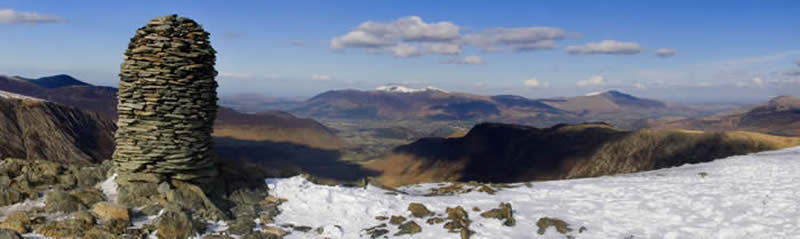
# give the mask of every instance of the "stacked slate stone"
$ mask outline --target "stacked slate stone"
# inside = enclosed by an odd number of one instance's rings
[[[209,33],[205,32],[199,24],[188,18],[172,15],[153,19],[136,31],[124,55],[121,67],[118,97],[118,128],[115,135],[116,147],[113,157],[118,173],[117,182],[143,182],[156,183],[171,179],[190,181],[208,179],[216,176],[214,147],[211,135],[217,111],[215,52],[209,42]]]

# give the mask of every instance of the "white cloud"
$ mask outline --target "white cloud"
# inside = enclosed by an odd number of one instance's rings
[[[366,32],[360,31],[354,31],[346,34],[342,36],[332,39],[330,43],[330,48],[338,49],[351,47],[358,48],[373,48],[391,46],[397,43],[389,39],[382,38]]]
[[[313,80],[324,81],[330,80],[331,77],[329,75],[325,75],[315,74],[311,76],[312,81]]]
[[[527,87],[534,88],[545,87],[545,88],[549,86],[549,84],[545,82],[542,82],[535,78],[530,78],[528,79],[523,81],[523,84]]]
[[[459,44],[449,43],[424,43],[423,46],[426,52],[434,53],[439,54],[444,54],[455,55],[460,54],[461,50],[461,46]]]
[[[460,37],[459,26],[449,22],[425,23],[419,16],[409,16],[401,18],[389,23],[385,23],[368,21],[361,24],[355,29],[358,31],[364,31],[384,38],[397,39],[401,39],[407,41],[440,41],[453,40]]]
[[[567,46],[566,51],[570,54],[578,55],[591,54],[624,54],[628,55],[633,54],[637,54],[641,52],[641,48],[638,43],[630,42],[622,42],[611,40],[603,40],[605,41],[588,43],[584,45],[579,45]]]
[[[580,87],[597,86],[601,86],[607,84],[606,80],[603,76],[595,75],[586,80],[579,81],[575,84]]]
[[[749,81],[741,81],[734,84],[738,87],[764,87],[765,83],[766,82],[759,77],[756,77]]]
[[[554,41],[564,39],[567,34],[564,30],[558,28],[544,27],[527,27],[523,28],[494,28],[486,30],[476,34],[468,34],[463,37],[462,42],[465,44],[477,46],[486,51],[495,51],[499,48],[504,48],[509,47],[516,52],[543,49],[552,49],[557,47]]]
[[[402,42],[439,42],[455,40],[460,37],[459,26],[449,22],[426,23],[419,16],[404,17],[388,23],[377,22],[371,21],[363,22],[352,31],[331,40],[330,47],[335,49],[348,48],[383,48],[397,45]]]
[[[637,89],[646,89],[648,88],[646,84],[638,82],[637,82],[633,84],[633,87]]]
[[[384,53],[389,52],[398,57],[418,56],[424,54],[456,55],[461,54],[463,46],[477,46],[485,52],[491,52],[509,50],[513,52],[520,52],[543,49],[553,49],[558,47],[554,42],[563,39],[569,34],[562,29],[547,27],[491,28],[481,32],[462,36],[460,32],[463,28],[451,22],[446,21],[434,22],[426,22],[417,16],[408,16],[389,22],[365,21],[345,34],[331,39],[329,46],[332,49],[361,48],[370,53]]]
[[[446,63],[457,64],[482,64],[482,59],[478,56],[465,56],[467,57],[459,58],[453,58],[449,59]]]
[[[66,21],[66,19],[62,17],[42,15],[38,13],[32,12],[18,12],[12,9],[0,9],[0,23],[9,24],[35,24],[54,23]]]
[[[765,83],[761,78],[757,77],[752,80],[752,81],[754,85],[759,87],[763,87]]]
[[[420,51],[416,46],[403,43],[402,43],[385,49],[389,50],[394,56],[399,57],[410,57],[422,55]]]
[[[674,56],[677,52],[677,50],[673,49],[664,48],[660,48],[656,50],[656,55],[660,57],[669,57]]]

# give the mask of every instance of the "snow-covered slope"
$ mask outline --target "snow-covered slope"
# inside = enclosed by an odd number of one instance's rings
[[[386,85],[384,86],[380,86],[375,89],[377,91],[389,92],[394,93],[413,93],[429,91],[437,91],[444,92],[448,92],[434,87],[417,88],[412,88],[404,86],[398,85]]]
[[[11,99],[22,99],[26,100],[43,101],[40,99],[36,98],[18,94],[13,93],[5,91],[0,91],[0,98]]]
[[[365,189],[315,185],[299,177],[284,179],[267,180],[274,196],[289,200],[280,206],[282,213],[276,219],[276,225],[290,224],[325,228],[323,236],[313,231],[306,233],[295,231],[286,238],[369,238],[363,230],[387,222],[376,220],[376,216],[400,215],[411,218],[407,208],[410,202],[422,203],[437,214],[443,214],[447,207],[463,206],[469,213],[470,229],[476,232],[471,238],[566,238],[550,226],[543,235],[537,233],[537,220],[543,217],[559,218],[568,223],[573,230],[566,234],[579,238],[800,238],[800,147],[790,149],[729,158],[707,163],[633,174],[584,179],[516,184],[514,188],[505,188],[493,195],[478,192],[449,196],[422,196],[430,189],[441,185],[429,184],[400,189],[410,194],[393,194],[379,188],[369,187]],[[515,227],[505,227],[500,220],[480,217],[472,208],[477,207],[484,211],[497,207],[500,202],[511,202],[517,222]],[[442,224],[430,225],[422,219],[413,219],[423,230],[412,238],[459,238],[459,234],[447,233]],[[397,226],[388,225],[390,238],[398,231]],[[580,227],[585,227],[585,231],[578,233]]]

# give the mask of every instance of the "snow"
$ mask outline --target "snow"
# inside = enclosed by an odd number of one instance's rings
[[[554,217],[566,221],[574,231],[567,234],[578,238],[684,238],[800,238],[800,169],[800,147],[789,149],[727,158],[708,163],[690,165],[641,173],[572,180],[537,182],[527,184],[514,184],[515,188],[503,189],[494,195],[476,192],[451,196],[422,196],[427,191],[439,184],[424,184],[400,189],[411,193],[390,195],[388,191],[376,187],[358,188],[316,185],[300,177],[267,180],[272,195],[289,200],[280,206],[282,213],[276,219],[276,225],[290,224],[326,228],[327,238],[369,238],[361,230],[384,223],[375,219],[376,216],[400,215],[411,218],[406,206],[412,202],[422,203],[439,215],[448,207],[463,206],[473,221],[469,228],[477,233],[471,238],[566,238],[551,227],[542,235],[536,234],[536,221],[542,217]],[[477,206],[483,211],[496,208],[500,202],[508,202],[512,204],[517,225],[513,227],[502,226],[500,220],[483,218],[470,209]],[[459,238],[458,234],[447,233],[442,224],[428,225],[424,219],[414,219],[424,230],[412,238]],[[295,231],[285,238],[320,238],[314,232],[304,233]],[[397,227],[389,225],[390,235],[398,232]],[[586,227],[586,232],[578,233],[580,227]]]
[[[595,92],[591,92],[584,95],[586,96],[592,96],[601,95],[606,93],[609,91],[599,91]]]
[[[112,202],[117,202],[117,194],[118,196],[117,188],[118,186],[115,180],[117,176],[117,173],[114,173],[114,174],[103,182],[96,186],[97,187],[102,191],[107,199]]]
[[[442,90],[438,88],[429,86],[421,89],[416,88],[412,88],[404,86],[396,85],[386,85],[384,86],[380,86],[376,88],[377,91],[381,91],[395,93],[415,93],[429,91],[438,91],[447,93],[447,91]]]
[[[40,197],[39,199],[33,200],[28,199],[22,202],[11,205],[0,207],[0,223],[12,212],[19,211],[27,211],[37,207],[44,207],[44,198]]]
[[[41,99],[36,98],[13,93],[4,91],[0,91],[0,98],[11,99],[21,99],[25,100],[42,101]]]

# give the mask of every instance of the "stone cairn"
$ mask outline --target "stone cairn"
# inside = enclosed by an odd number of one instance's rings
[[[216,177],[214,147],[211,135],[217,112],[215,53],[209,42],[209,34],[196,22],[187,18],[172,15],[153,19],[137,30],[124,54],[121,67],[118,97],[118,128],[115,135],[116,147],[113,158],[118,174],[117,182],[121,184],[133,182],[157,183],[173,179],[178,180],[200,182]]]

